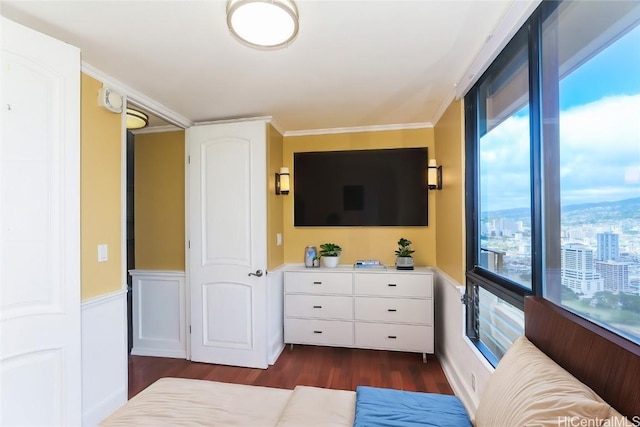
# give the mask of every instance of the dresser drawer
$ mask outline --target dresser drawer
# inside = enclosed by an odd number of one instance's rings
[[[433,342],[433,326],[427,326],[373,323],[355,322],[355,346],[364,348],[397,350],[402,351],[414,351],[426,353],[434,353]]]
[[[352,273],[333,273],[311,272],[285,272],[285,292],[290,293],[336,294],[352,295],[353,290],[353,277]]]
[[[300,319],[287,318],[285,321],[285,343],[315,344],[335,346],[353,346],[353,322],[343,321]]]
[[[308,295],[292,294],[285,296],[285,316],[290,317],[319,318],[353,320],[353,298],[349,296]]]
[[[421,299],[381,298],[379,297],[356,297],[355,302],[355,320],[361,320],[379,322],[389,322],[412,323],[428,325],[432,325],[433,319],[433,309],[432,300]]]
[[[433,279],[431,274],[418,274],[400,273],[396,274],[356,273],[354,277],[356,295],[388,296],[405,297],[432,298]]]

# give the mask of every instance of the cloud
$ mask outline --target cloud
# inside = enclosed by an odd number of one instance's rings
[[[606,97],[594,102],[574,107],[560,113],[560,182],[563,205],[569,204],[615,200],[640,196],[640,93],[633,95],[621,95]],[[530,183],[529,174],[530,167],[529,128],[529,119],[521,116],[512,116],[482,138],[481,145],[480,165],[482,180],[481,196],[483,203],[482,210],[495,210],[529,206]]]

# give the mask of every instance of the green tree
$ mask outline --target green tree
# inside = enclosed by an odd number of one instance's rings
[[[619,293],[619,299],[620,303],[623,310],[627,310],[636,313],[640,313],[640,296],[622,293]]]
[[[579,299],[578,295],[571,289],[566,286],[562,285],[561,288],[561,301],[575,300]]]
[[[600,291],[595,293],[592,299],[595,303],[595,306],[599,308],[610,309],[619,309],[619,296],[610,291]]]

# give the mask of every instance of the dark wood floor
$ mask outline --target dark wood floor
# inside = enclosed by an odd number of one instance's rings
[[[421,354],[368,350],[296,345],[292,350],[287,346],[274,365],[265,370],[199,363],[178,359],[137,356],[129,356],[129,399],[161,377],[178,377],[292,389],[297,385],[303,385],[346,390],[355,390],[356,386],[362,385],[447,394],[454,394],[435,356],[428,356],[428,363],[423,364]]]

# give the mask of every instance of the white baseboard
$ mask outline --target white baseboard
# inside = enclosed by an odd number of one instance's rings
[[[266,330],[267,352],[267,360],[269,365],[274,365],[279,356],[282,352],[285,346],[284,342],[283,319],[283,302],[284,294],[283,287],[284,275],[282,269],[279,267],[269,271],[267,278],[267,326]]]
[[[103,420],[122,406],[127,400],[127,390],[124,390],[124,401],[123,398],[123,390],[117,390],[95,405],[87,411],[83,410],[82,421],[83,427],[97,426]]]
[[[473,420],[477,406],[477,405],[472,398],[467,389],[462,379],[448,358],[439,356],[438,360],[449,383],[456,396],[461,400],[469,415]]]
[[[166,349],[159,349],[155,348],[149,349],[141,348],[132,348],[131,355],[138,356],[144,356],[161,357],[170,358],[187,359],[186,351]]]
[[[82,426],[95,426],[127,401],[128,397],[127,323],[126,291],[121,290],[87,300],[82,303]]]
[[[270,350],[268,354],[268,364],[270,365],[274,365],[277,360],[282,352],[284,350],[285,346],[284,342],[282,340],[282,336],[280,336],[279,341],[275,342],[270,346]]]
[[[434,268],[436,272],[435,293],[436,327],[437,331],[436,342],[436,353],[444,373],[456,396],[461,400],[472,420],[479,402],[479,398],[491,375],[493,368],[469,340],[465,333],[465,307],[460,301],[463,291],[460,284],[438,269]],[[475,391],[472,383],[471,376],[475,376]]]

